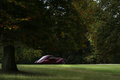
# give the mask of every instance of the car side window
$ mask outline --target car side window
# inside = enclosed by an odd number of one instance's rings
[[[48,58],[50,59],[54,59],[54,57],[52,56],[50,57]]]

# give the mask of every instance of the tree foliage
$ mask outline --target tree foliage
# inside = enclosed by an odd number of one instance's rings
[[[73,49],[73,48],[76,49],[79,47],[79,48],[83,45],[84,41],[84,35],[86,31],[86,26],[87,26],[85,22],[86,22],[85,16],[84,9],[82,11],[83,6],[87,7],[87,6],[83,4],[87,2],[80,2],[81,6],[78,7],[82,9],[77,10],[77,9],[73,1],[60,0],[60,1],[55,0],[45,1],[47,2],[40,0],[42,1],[37,0],[33,1],[33,0],[26,1],[20,0],[22,1],[12,0],[4,0],[6,1],[1,1],[3,2],[1,11],[1,15],[3,15],[1,19],[1,38],[3,35],[3,42],[7,44],[11,42],[11,44],[17,41],[17,42],[21,42],[26,44],[32,47],[39,48],[41,47],[42,49],[46,47],[50,49],[51,48],[61,48],[66,49],[64,48]],[[82,12],[81,11],[83,12],[79,14],[78,12]],[[19,11],[15,11],[18,10],[19,8]]]
[[[32,48],[30,48],[24,45],[18,45],[20,46],[16,46],[16,52],[15,53],[16,57],[16,61],[18,64],[22,64],[25,63],[23,64],[27,63],[28,65],[28,63],[31,64],[32,64],[41,57],[43,52],[40,50],[36,50]]]
[[[36,49],[40,49],[46,52],[61,51],[78,51],[87,47],[87,41],[85,37],[85,35],[87,31],[87,27],[91,22],[91,20],[89,14],[91,14],[91,11],[89,7],[89,1],[75,0],[3,0],[1,1],[0,2],[0,27],[0,31],[1,42],[5,48],[4,51],[5,50],[7,50],[6,48],[8,48],[12,47],[12,49],[15,45],[24,44],[28,46]],[[8,60],[6,55],[4,53],[5,60]],[[5,66],[8,61],[5,61],[4,64]],[[11,51],[15,52],[13,51],[15,50],[11,50]]]
[[[94,52],[101,56],[99,56],[99,60],[97,61],[104,63],[119,63],[120,59],[119,61],[120,53],[119,55],[120,49],[120,31],[119,33],[120,27],[120,5],[119,7],[120,1],[118,0],[100,0],[97,6],[99,9],[99,15],[95,16],[96,21],[93,25],[92,24],[90,29],[92,30],[90,35],[90,39],[94,47],[95,50],[96,51]]]

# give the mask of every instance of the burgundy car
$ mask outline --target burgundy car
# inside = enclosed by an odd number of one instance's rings
[[[38,60],[34,62],[37,64],[65,64],[65,60],[63,58],[55,57],[51,55],[46,55],[42,57]]]

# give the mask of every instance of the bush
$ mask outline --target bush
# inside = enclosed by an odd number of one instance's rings
[[[29,64],[33,63],[41,57],[42,51],[43,50],[35,50],[35,49],[24,46],[17,46],[16,49],[16,62],[19,63],[23,64],[24,63],[31,63]]]

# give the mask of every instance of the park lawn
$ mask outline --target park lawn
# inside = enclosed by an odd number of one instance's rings
[[[21,72],[15,73],[17,72],[13,73],[5,73],[1,71],[0,72],[0,80],[120,80],[120,65],[83,65],[85,64],[79,65],[32,65],[18,64],[17,66],[20,71]],[[0,65],[1,67],[1,63]]]

